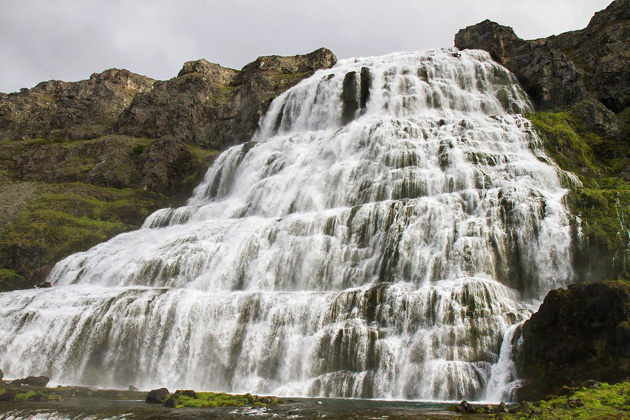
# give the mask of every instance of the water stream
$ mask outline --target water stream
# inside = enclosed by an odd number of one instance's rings
[[[51,376],[55,383],[150,388],[159,386],[283,395],[428,400],[501,399],[514,383],[502,344],[514,325],[528,319],[548,290],[572,282],[569,220],[563,202],[565,177],[545,156],[529,122],[520,115],[532,108],[513,76],[483,52],[447,49],[343,60],[332,69],[320,71],[275,99],[252,142],[229,149],[218,158],[184,208],[157,210],[138,231],[126,233],[59,262],[49,277],[54,288],[0,293],[0,366],[8,378],[35,374]]]

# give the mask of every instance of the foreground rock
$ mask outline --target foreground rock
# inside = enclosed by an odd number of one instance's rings
[[[601,102],[612,111],[619,112],[630,106],[630,65],[630,0],[617,0],[612,2],[608,8],[596,14],[585,29],[546,38],[528,41],[520,39],[512,29],[487,20],[458,32],[455,38],[455,46],[461,49],[482,49],[488,51],[494,59],[509,69],[514,73],[539,109],[554,109],[563,108],[577,103],[586,98],[591,97]]]
[[[538,312],[525,323],[522,330],[523,343],[516,361],[519,375],[528,382],[519,392],[519,399],[524,400],[542,399],[547,394],[559,394],[564,386],[577,387],[589,380],[617,383],[630,377],[630,282],[622,281],[607,281],[574,285],[549,292]]]
[[[9,383],[9,386],[18,387],[22,386],[39,387],[46,387],[51,378],[44,376],[27,376],[29,377],[14,380]]]
[[[158,389],[152,390],[147,394],[145,401],[146,403],[159,404],[163,403],[166,398],[168,397],[169,393],[168,389],[166,388],[162,388]]]

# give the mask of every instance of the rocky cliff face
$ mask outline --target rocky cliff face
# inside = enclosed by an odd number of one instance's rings
[[[88,139],[114,133],[116,123],[120,115],[131,103],[136,94],[150,91],[155,83],[153,79],[132,73],[126,70],[110,69],[98,74],[93,74],[90,79],[77,82],[48,81],[40,83],[32,89],[22,89],[19,93],[0,94],[0,139],[24,139],[35,138],[58,139]]]
[[[562,108],[576,104],[586,98],[593,98],[601,102],[614,112],[620,112],[630,105],[630,68],[627,64],[630,60],[630,0],[615,0],[607,9],[595,14],[587,28],[547,38],[527,41],[519,38],[512,29],[487,20],[458,32],[455,38],[455,46],[461,49],[482,49],[488,51],[494,59],[515,73],[521,83],[539,109],[546,110]]]
[[[89,139],[109,134],[118,134],[136,137],[159,138],[168,137],[206,148],[220,149],[239,142],[247,141],[256,129],[258,121],[274,98],[318,69],[331,67],[336,61],[334,54],[323,48],[306,55],[287,57],[274,56],[260,57],[239,71],[222,67],[204,60],[187,62],[176,77],[167,81],[158,81],[123,70],[112,69],[92,76],[89,80],[68,83],[57,81],[42,82],[32,89],[24,89],[17,93],[0,95],[0,139]]]
[[[336,61],[334,54],[325,48],[310,54],[290,57],[271,56],[259,58],[238,71],[202,60],[186,62],[176,78],[166,81],[158,81],[123,70],[112,69],[78,82],[49,81],[16,93],[0,95],[0,263],[0,290],[30,287],[42,281],[55,262],[71,253],[86,249],[121,232],[137,228],[153,210],[178,203],[189,195],[219,151],[233,144],[248,141],[257,127],[258,121],[274,98],[318,69],[332,66]]]

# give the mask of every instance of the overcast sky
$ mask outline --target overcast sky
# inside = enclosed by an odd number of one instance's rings
[[[385,54],[390,52],[452,46],[455,32],[487,18],[512,27],[521,38],[533,39],[585,27],[594,13],[606,7],[612,0],[158,0],[0,0],[0,92],[11,92],[51,79],[74,81],[88,78],[90,74],[114,67],[123,68],[158,79],[168,79],[175,76],[185,61],[203,58],[225,66],[239,69],[261,55],[290,55],[306,53],[323,46],[330,48],[340,58]]]

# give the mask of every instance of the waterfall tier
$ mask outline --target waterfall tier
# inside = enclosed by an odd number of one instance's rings
[[[504,334],[530,315],[545,292],[571,282],[570,227],[562,199],[565,192],[558,169],[549,164],[528,121],[517,114],[530,110],[529,102],[511,74],[480,51],[437,50],[340,61],[334,68],[318,72],[274,100],[253,141],[230,149],[219,157],[184,208],[159,210],[148,218],[141,230],[124,234],[61,261],[49,276],[54,288],[0,294],[0,366],[7,375],[48,374],[57,382],[116,387],[135,385],[310,396],[367,397],[435,400],[483,399],[490,382],[493,395],[498,395],[496,373]]]

